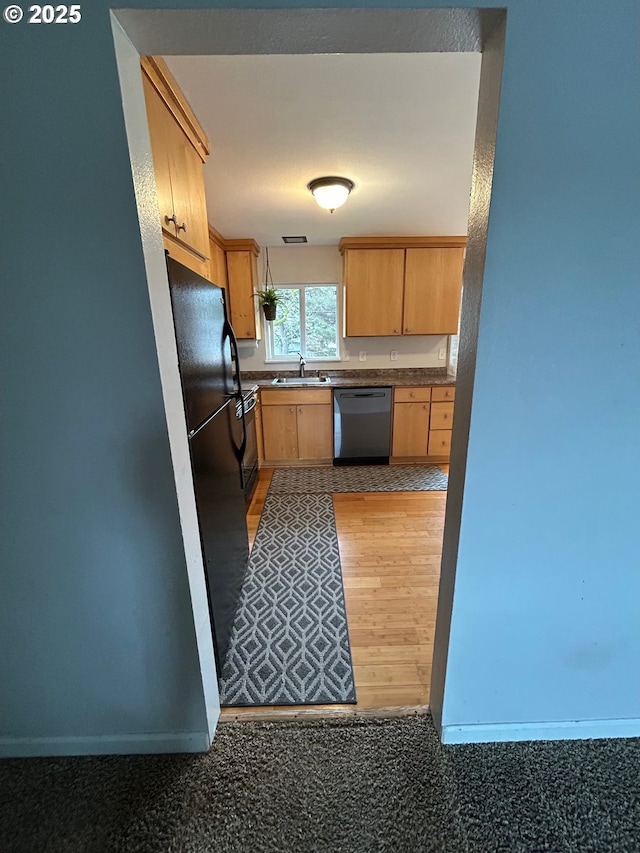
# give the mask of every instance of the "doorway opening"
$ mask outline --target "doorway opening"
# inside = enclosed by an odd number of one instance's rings
[[[140,55],[314,54],[321,49],[323,53],[380,53],[481,52],[482,61],[467,250],[464,275],[464,296],[456,394],[456,417],[454,422],[431,685],[430,707],[438,724],[444,693],[449,625],[452,604],[474,374],[476,341],[482,284],[504,40],[505,13],[500,10],[254,10],[152,11],[122,10],[113,14],[115,41],[140,219],[142,238],[174,466],[204,688],[212,734],[219,712],[213,651],[206,618],[206,591],[202,582],[202,560],[188,456],[173,333],[157,206],[148,202],[155,190],[139,69]]]

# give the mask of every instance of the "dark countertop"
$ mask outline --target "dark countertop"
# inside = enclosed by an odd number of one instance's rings
[[[312,387],[326,388],[341,387],[392,386],[396,387],[409,386],[455,385],[456,379],[452,374],[447,374],[446,369],[436,368],[412,368],[414,369],[382,370],[356,370],[326,371],[310,369],[306,372],[310,376],[316,376],[319,372],[330,377],[331,382],[326,384],[321,383]],[[272,381],[275,376],[290,377],[298,377],[298,372],[294,370],[275,370],[271,371],[252,371],[242,372],[243,382],[252,382],[263,388],[269,387],[274,389],[304,387],[295,385],[279,384],[272,385]]]

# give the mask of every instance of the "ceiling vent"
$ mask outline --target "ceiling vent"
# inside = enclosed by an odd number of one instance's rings
[[[285,244],[304,244],[308,242],[306,236],[302,235],[300,236],[283,236],[282,239]]]

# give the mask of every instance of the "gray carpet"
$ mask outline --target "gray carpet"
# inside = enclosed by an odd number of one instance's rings
[[[231,636],[228,654],[219,684],[221,701],[224,706],[352,703],[356,701],[339,552],[332,497],[326,494],[274,495],[270,492],[265,503],[243,586]]]
[[[341,493],[383,491],[404,491],[447,490],[448,476],[436,465],[417,465],[411,466],[397,465],[387,466],[308,467],[275,469],[269,489],[269,494],[334,493]]]
[[[112,853],[374,853],[541,853],[637,853],[640,849],[638,771],[640,740],[502,744],[442,748],[428,716],[388,720],[344,720],[306,723],[243,723],[222,725],[209,754],[197,755],[7,760],[0,764],[0,849],[5,853]]]

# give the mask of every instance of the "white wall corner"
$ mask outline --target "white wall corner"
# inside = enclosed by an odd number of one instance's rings
[[[113,12],[111,20],[133,178],[141,230],[141,238],[149,291],[149,296],[167,424],[170,449],[174,472],[177,498],[194,621],[195,637],[202,681],[204,709],[211,743],[215,732],[220,709],[213,643],[189,452],[173,322],[153,165],[140,66],[140,56]]]

